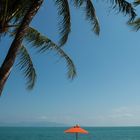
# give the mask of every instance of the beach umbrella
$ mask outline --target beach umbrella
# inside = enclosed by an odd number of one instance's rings
[[[78,140],[78,133],[87,134],[88,134],[88,131],[85,130],[78,125],[75,126],[70,128],[64,131],[66,133],[75,133],[76,135],[76,140]]]

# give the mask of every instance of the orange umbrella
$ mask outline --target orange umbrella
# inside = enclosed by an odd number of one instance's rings
[[[87,131],[83,129],[78,125],[75,126],[69,129],[64,131],[66,133],[75,133],[76,135],[76,140],[78,140],[78,133],[87,134],[88,134],[88,131]]]

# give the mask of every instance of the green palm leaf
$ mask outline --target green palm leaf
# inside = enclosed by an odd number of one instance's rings
[[[86,0],[86,16],[87,18],[91,23],[93,25],[92,30],[98,35],[99,35],[100,29],[100,28],[97,16],[96,15],[95,9],[91,1],[92,0]]]
[[[132,5],[132,4],[128,2],[125,0],[110,0],[112,4],[114,10],[115,9],[119,11],[117,12],[121,12],[126,15],[129,15],[130,18],[129,21],[135,20],[134,19],[136,16],[135,10]]]
[[[14,17],[14,22],[21,22],[22,19],[25,15],[29,9],[30,7],[33,3],[33,1],[25,0],[19,0],[21,1],[16,1],[16,6],[14,6],[13,5],[12,10],[16,12],[14,13],[13,17],[9,17],[12,18]]]
[[[65,59],[67,64],[68,72],[67,71],[68,78],[73,79],[76,75],[76,69],[74,64],[70,58],[61,48],[56,45],[54,45],[53,47],[52,45],[52,50],[53,50],[61,57]]]
[[[18,55],[19,61],[17,65],[23,73],[26,79],[27,79],[27,84],[26,82],[27,86],[27,89],[32,89],[34,87],[36,79],[36,72],[31,58],[26,48],[22,45],[20,49],[19,50]]]
[[[136,31],[138,31],[140,28],[140,18],[137,18],[136,20],[132,22],[128,22],[128,26],[129,25]]]
[[[60,34],[61,38],[60,36],[59,46],[62,46],[67,42],[69,34],[71,30],[70,14],[70,12],[69,5],[67,0],[55,0],[55,2],[58,7],[57,10],[58,8],[58,13],[60,16],[59,28]]]
[[[92,26],[92,30],[98,35],[99,35],[100,29],[99,23],[98,19],[96,15],[95,9],[91,0],[73,0],[74,5],[75,7],[79,7],[80,8],[82,6],[84,6],[85,11],[86,15],[86,19],[89,20]]]
[[[20,24],[23,18],[29,9],[29,8],[33,2],[34,1],[24,0],[1,0],[0,3],[0,36],[5,35],[9,32],[10,28],[15,26],[19,23]]]
[[[140,4],[140,0],[135,0],[133,4],[135,5],[133,6],[138,6]]]
[[[33,46],[31,47],[36,47],[34,48],[38,49],[39,52],[44,52],[48,50],[52,50],[56,52],[58,55],[66,60],[68,70],[67,75],[68,73],[68,78],[69,78],[73,79],[76,75],[76,70],[74,65],[72,61],[68,55],[62,50],[63,49],[59,47],[49,39],[46,36],[42,35],[36,30],[30,27],[27,34],[26,33],[25,40],[28,42]]]
[[[23,18],[23,17],[26,13],[30,6],[33,2],[34,1],[24,0],[1,0],[0,3],[0,21],[3,22],[8,22],[13,18],[21,18],[19,19]]]
[[[85,0],[73,0],[74,6],[79,7],[81,7]]]

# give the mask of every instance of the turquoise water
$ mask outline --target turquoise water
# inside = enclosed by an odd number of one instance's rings
[[[75,140],[75,135],[73,134],[65,134],[64,131],[67,128],[61,127],[53,127],[49,128],[31,127],[0,127],[0,140]],[[87,129],[89,132],[89,134],[87,135],[80,134],[79,136],[79,140],[140,140],[140,127],[90,127],[88,128],[84,128]]]

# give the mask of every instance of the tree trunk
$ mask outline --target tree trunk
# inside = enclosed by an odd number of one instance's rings
[[[34,1],[30,8],[23,19],[23,21],[22,21],[20,26],[17,31],[16,35],[10,47],[6,57],[0,69],[0,94],[1,96],[5,83],[9,76],[13,65],[15,61],[18,50],[20,47],[23,40],[24,36],[26,33],[28,29],[30,23],[40,7],[43,1],[44,0],[34,0]]]

